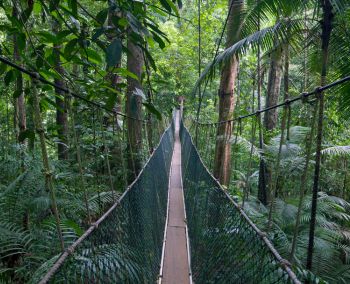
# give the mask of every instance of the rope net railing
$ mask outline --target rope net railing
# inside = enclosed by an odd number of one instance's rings
[[[301,283],[292,270],[289,263],[280,256],[268,239],[266,234],[261,232],[246,215],[241,207],[237,205],[227,192],[213,176],[204,164],[192,140],[191,136],[181,119],[180,125],[181,157],[183,186],[189,235],[192,275],[194,283]]]
[[[39,259],[28,273],[17,273],[12,279],[12,283],[37,283],[45,276],[41,283],[93,283],[97,282],[134,283],[141,279],[156,279],[158,274],[166,208],[167,183],[173,144],[174,123],[171,117],[162,116],[162,120],[151,120],[152,116],[148,114],[148,120],[143,119],[141,108],[132,117],[107,108],[100,104],[89,100],[43,78],[37,73],[29,71],[1,57],[1,61],[31,77],[31,87],[26,94],[33,101],[33,123],[26,129],[39,137],[39,142],[35,142],[29,152],[20,152],[19,177],[11,181],[11,174],[15,165],[11,160],[1,162],[0,175],[8,180],[8,187],[2,196],[2,200],[14,201],[25,200],[25,213],[30,208],[32,217],[37,214],[37,225],[27,231],[39,231],[36,238],[25,239],[11,252],[13,256],[27,254]],[[47,92],[55,92],[63,103],[59,110],[66,115],[66,125],[59,125],[52,116],[58,110],[48,104]],[[6,213],[10,220],[23,220],[23,212],[15,208]],[[6,244],[0,248],[1,253],[6,252],[7,239],[1,238],[0,244]],[[152,174],[156,168],[159,175],[156,180]],[[115,269],[116,277],[111,274],[113,264]],[[7,266],[5,260],[1,259],[0,264]],[[107,265],[101,270],[102,263]],[[18,193],[13,194],[15,187]]]
[[[174,116],[172,122],[162,136],[159,144],[135,180],[111,208],[97,221],[74,243],[60,256],[51,261],[56,263],[39,283],[155,283],[158,276],[162,252],[164,227],[167,207],[167,198],[169,174],[174,142]],[[33,282],[40,280],[33,277]]]
[[[323,246],[315,239],[315,229],[319,188],[320,166],[322,147],[322,134],[325,100],[324,91],[350,80],[349,76],[325,86],[319,86],[310,92],[304,92],[292,99],[287,99],[283,102],[249,114],[228,120],[211,123],[200,123],[190,115],[184,118],[184,126],[194,138],[194,144],[200,160],[213,178],[223,184],[222,188],[229,199],[233,197],[239,206],[239,210],[246,208],[251,216],[265,216],[255,220],[268,236],[271,230],[271,236],[282,255],[290,261],[289,266],[283,261],[281,266],[288,267],[293,264],[299,278],[311,283],[321,281],[312,272],[313,253],[322,260]],[[288,229],[282,225],[284,216],[281,207],[287,194],[299,197],[295,205],[295,220],[290,228],[292,235],[282,240],[275,235],[284,234]],[[292,113],[301,106],[296,101],[302,102],[305,115],[310,114],[308,127],[292,126],[293,122]],[[272,110],[277,118],[275,127],[280,124],[280,134],[272,133],[273,129],[266,131],[262,123],[262,113],[271,114]],[[217,209],[205,206],[204,215],[209,214],[209,223],[213,214],[217,220],[226,216],[225,210]],[[311,205],[309,209],[305,209],[305,202],[304,198],[308,190],[312,193]],[[306,211],[310,218],[310,226],[309,231],[302,218]],[[202,184],[192,172],[189,176],[189,181],[195,184]],[[215,193],[210,193],[214,201],[220,205],[222,201]],[[301,254],[303,243],[308,243],[307,253]],[[194,161],[188,161],[190,171],[199,167],[191,164]],[[206,198],[207,192],[199,197],[196,193],[192,198]],[[286,193],[284,191],[285,185],[292,180]],[[224,226],[216,231],[219,233],[228,229]],[[209,186],[203,181],[203,187],[207,191]],[[209,229],[204,232],[208,235],[213,235]],[[284,107],[278,116],[278,107]],[[197,240],[193,243],[197,250]],[[259,138],[259,147],[255,144]],[[189,222],[189,229],[194,229]],[[226,117],[233,117],[232,113]],[[189,206],[194,203],[189,201]],[[197,257],[193,256],[195,262]],[[220,242],[215,240],[215,244]]]

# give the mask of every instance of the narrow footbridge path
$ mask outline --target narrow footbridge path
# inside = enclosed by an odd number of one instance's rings
[[[169,195],[168,220],[166,228],[165,252],[164,265],[164,269],[161,276],[164,284],[185,284],[190,283],[190,279],[187,244],[185,215],[183,195],[181,175],[181,147],[179,135],[179,131],[180,127],[179,122],[179,114],[177,112],[175,128],[175,136],[174,151],[172,161],[170,182]]]
[[[195,284],[212,283],[221,284],[276,283],[301,283],[295,274],[290,263],[282,258],[270,242],[267,235],[259,230],[242,209],[212,175],[204,164],[181,117],[181,113],[177,110],[171,124],[164,133],[159,144],[134,182],[128,186],[118,201],[75,242],[62,253],[51,260],[40,268],[39,275],[47,274],[36,282],[45,283],[136,283]]]

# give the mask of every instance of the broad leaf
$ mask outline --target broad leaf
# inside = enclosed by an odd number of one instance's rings
[[[129,71],[123,68],[116,68],[112,70],[116,73],[120,73],[130,77],[138,81],[139,79],[136,75]]]
[[[119,63],[121,59],[122,55],[122,47],[121,40],[118,38],[117,38],[113,40],[107,49],[106,54],[106,58],[107,66],[113,66]]]
[[[78,42],[78,38],[76,38],[72,39],[70,42],[69,41],[65,47],[64,51],[64,55],[67,60],[68,60],[71,55],[71,54],[74,49],[74,48]]]
[[[24,131],[20,133],[18,138],[19,142],[23,142],[25,139],[29,138],[31,140],[35,140],[35,133],[32,131],[27,129],[27,130]]]
[[[134,117],[137,117],[138,112],[138,108],[136,96],[133,94],[131,94],[130,99],[130,110]]]
[[[154,105],[149,103],[142,103],[151,113],[155,114],[158,120],[162,120],[162,116],[160,112],[156,109]]]

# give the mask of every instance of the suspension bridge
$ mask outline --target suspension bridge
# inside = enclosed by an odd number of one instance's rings
[[[201,159],[208,153],[202,125],[191,118],[184,119],[180,110],[175,110],[170,121],[164,120],[164,128],[158,125],[158,145],[148,158],[132,183],[128,186],[125,178],[126,189],[118,199],[113,195],[113,205],[101,218],[91,224],[88,230],[70,246],[65,246],[61,239],[62,253],[55,258],[53,263],[39,283],[176,283],[301,283],[301,276],[297,276],[291,263],[281,257],[270,241],[267,234],[259,230],[244,211],[244,197],[242,206],[236,203],[227,190],[223,188]],[[47,186],[51,191],[59,231],[59,219],[50,168],[47,158],[46,147],[36,88],[39,80],[45,84],[55,85],[36,74],[24,69],[0,57],[1,61],[33,77],[33,100],[35,115],[36,132],[39,133],[44,165],[43,173],[47,180]],[[325,90],[350,79],[347,78],[304,94],[296,98],[247,116],[257,118],[262,112],[285,105],[285,111],[282,121],[282,136],[286,129],[289,134],[287,119],[288,106],[298,100],[309,102],[308,97],[314,95],[315,111],[317,106],[317,98]],[[219,127],[230,127],[227,136],[220,139],[221,143],[234,145],[233,156],[235,151],[240,122],[244,117],[207,125],[206,133],[217,132]],[[69,102],[71,95],[83,100],[90,104],[95,104],[61,87]],[[113,184],[109,167],[108,154],[106,153],[111,190],[113,194]],[[144,121],[130,117],[126,118],[142,126]],[[237,131],[235,143],[231,143],[236,122]],[[201,143],[193,142],[193,135],[201,139]],[[112,110],[104,109],[116,115],[123,115]],[[83,191],[85,191],[83,174],[81,174]],[[200,145],[205,146],[203,151],[196,149]],[[141,132],[147,136],[147,127]],[[89,205],[85,194],[85,199],[87,210]],[[276,172],[278,173],[279,161],[277,161]],[[75,143],[77,147],[78,142],[74,133]],[[73,115],[72,117],[73,129],[75,134]],[[97,104],[98,110],[104,108]],[[81,164],[77,155],[81,173]],[[253,139],[250,159],[253,150]],[[253,130],[252,137],[256,136]]]

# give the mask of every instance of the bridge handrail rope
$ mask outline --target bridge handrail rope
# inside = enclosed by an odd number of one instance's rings
[[[126,196],[133,188],[142,175],[145,169],[148,165],[152,158],[155,154],[157,150],[161,145],[162,140],[165,135],[170,128],[174,127],[174,120],[166,129],[163,133],[160,138],[159,143],[150,156],[143,167],[140,171],[135,180],[129,185],[121,196],[107,212],[99,219],[95,222],[91,224],[89,228],[81,237],[65,250],[56,262],[52,267],[46,274],[38,284],[44,284],[49,282],[52,277],[56,272],[62,265],[69,256],[73,254],[75,249],[96,229],[98,229],[99,225],[115,210],[117,206],[121,204],[122,201]]]
[[[256,232],[266,245],[275,258],[278,260],[280,266],[288,275],[291,280],[296,284],[301,284],[300,280],[297,277],[294,272],[291,268],[291,264],[287,260],[282,258],[281,256],[274,247],[268,238],[267,234],[259,230],[257,227],[250,219],[244,211],[244,209],[236,203],[230,195],[227,190],[225,190],[217,179],[213,175],[206,166],[203,161],[199,153],[197,148],[194,143],[193,139],[189,131],[183,122],[181,121],[180,125],[184,128],[190,137],[191,144],[195,150],[195,152],[199,159],[201,164],[205,169],[206,172],[229,200],[232,205],[236,208],[244,219],[248,222],[252,229]]]
[[[107,108],[103,106],[102,105],[89,100],[79,95],[72,92],[68,89],[66,89],[41,77],[37,78],[34,72],[29,71],[5,58],[0,56],[0,62],[2,62],[38,80],[45,84],[47,84],[62,91],[66,93],[70,93],[73,96],[84,101],[89,104],[93,105],[96,107],[101,108],[109,112],[111,112],[124,117],[126,118],[133,119],[139,121],[144,121],[148,124],[149,120],[144,120],[129,116],[125,114],[118,112],[115,110]]]
[[[348,76],[344,78],[322,87],[316,87],[313,91],[301,93],[298,97],[291,99],[289,99],[283,102],[261,110],[257,110],[256,112],[246,115],[242,116],[232,119],[224,121],[209,123],[202,123],[193,118],[194,122],[200,125],[214,125],[231,122],[240,120],[241,119],[260,114],[267,111],[283,106],[288,105],[297,101],[301,100],[305,102],[310,102],[312,101],[308,101],[308,96],[309,97],[316,93],[325,91],[326,90],[330,88],[350,80],[350,76]]]

